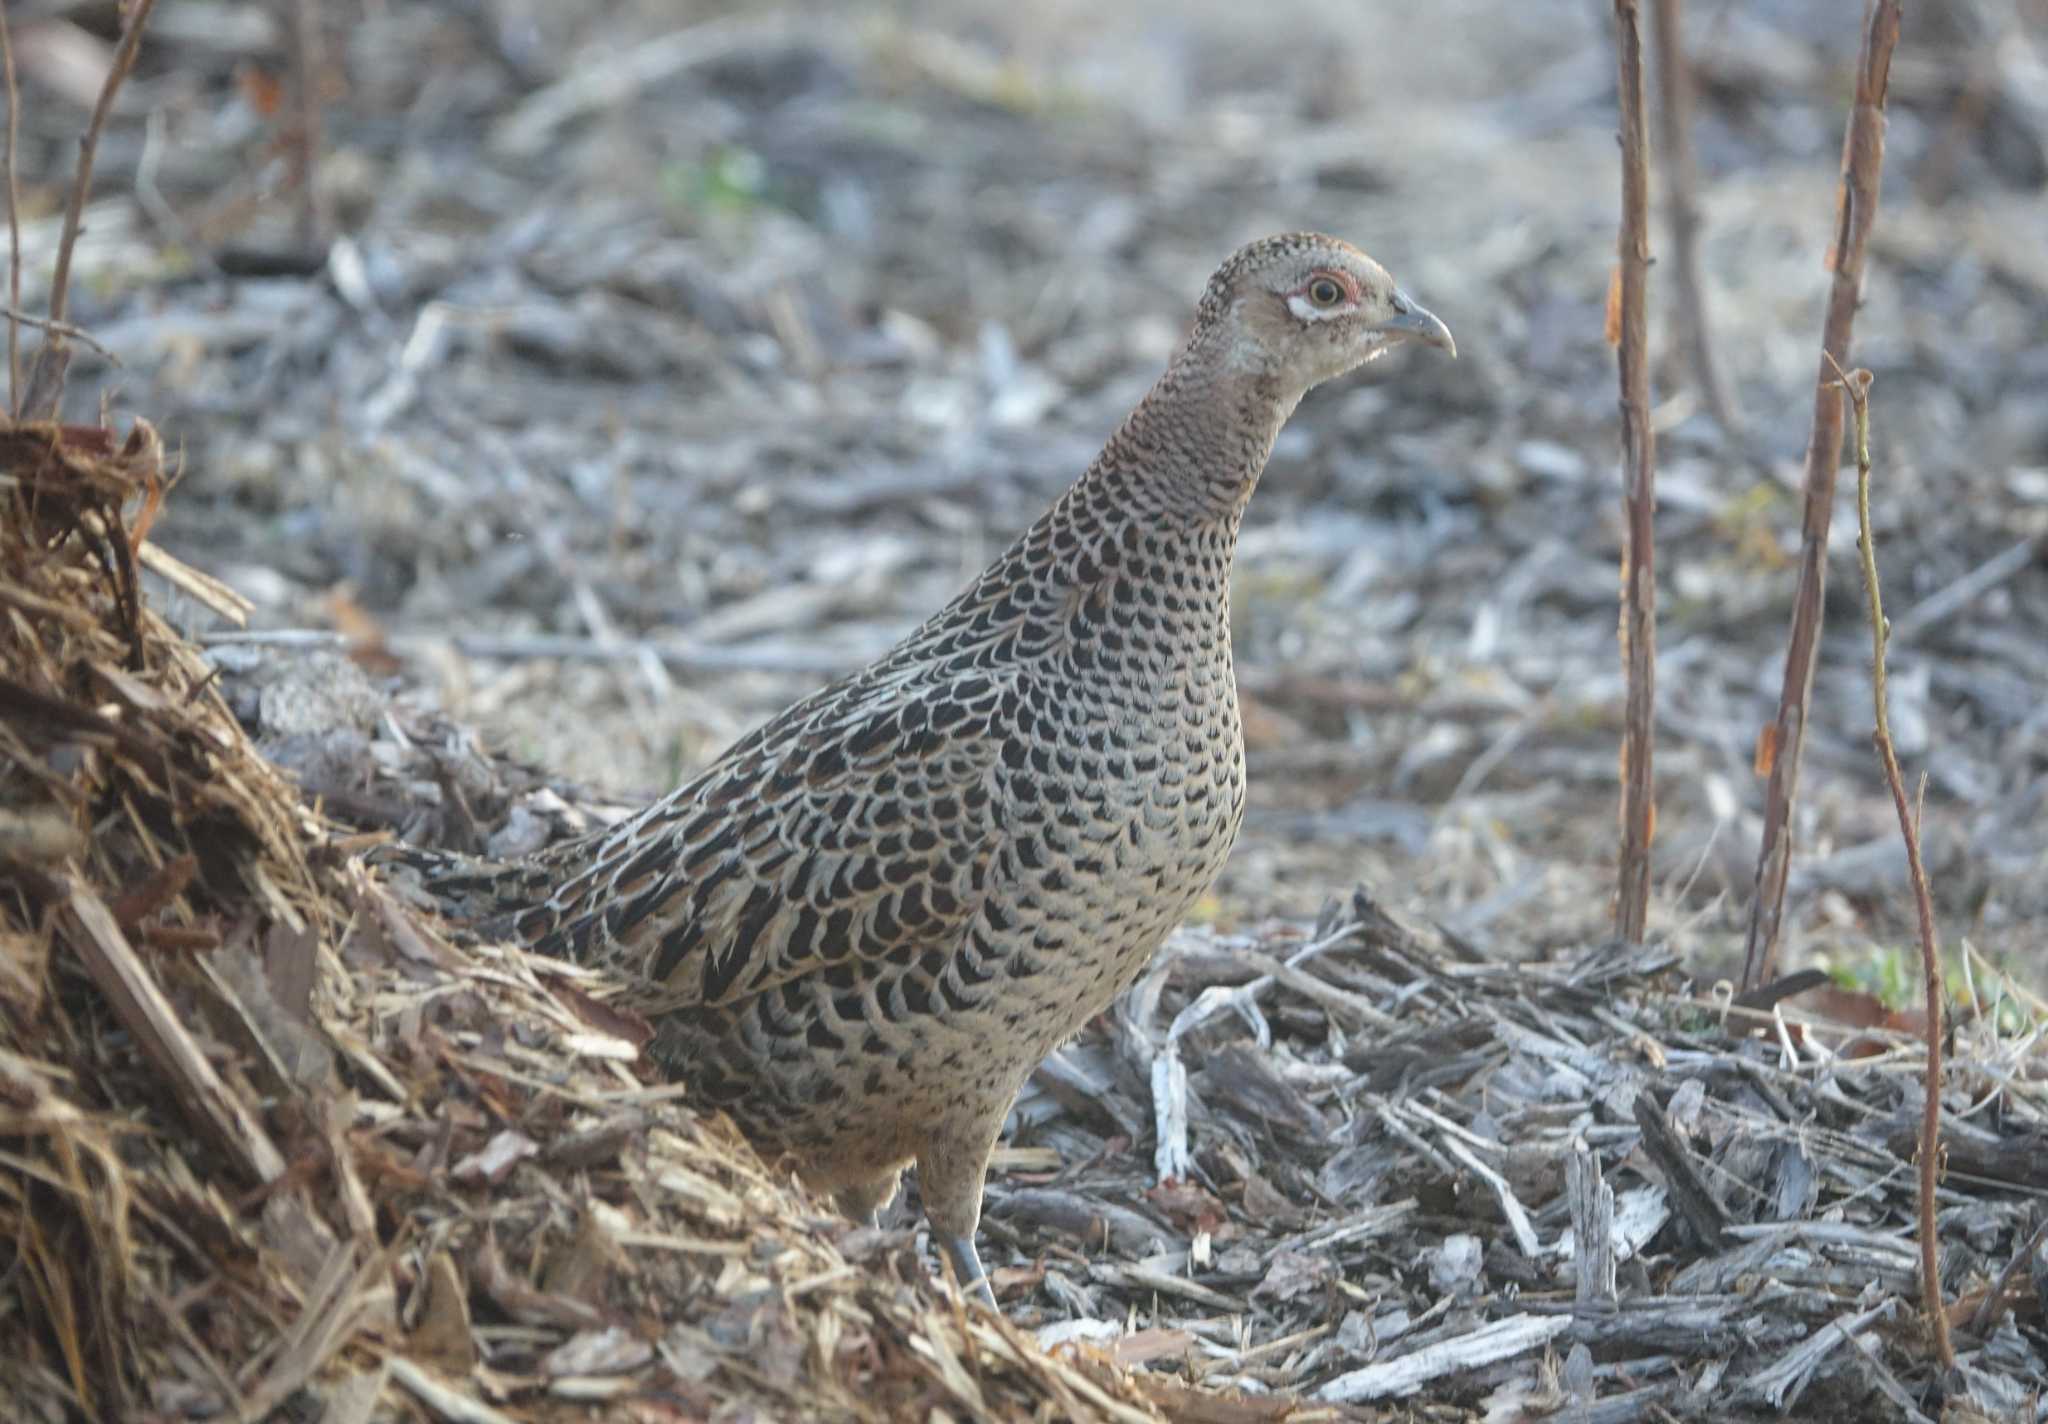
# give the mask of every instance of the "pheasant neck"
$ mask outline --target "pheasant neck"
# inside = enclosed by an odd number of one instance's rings
[[[900,653],[905,663],[962,653],[1011,659],[1072,655],[1072,649],[1102,639],[1125,648],[1089,658],[1094,670],[1131,669],[1129,676],[1170,680],[1196,662],[1227,666],[1231,568],[1241,517],[1284,421],[1300,396],[1267,374],[1235,371],[1190,346],[1125,421],[1083,476],[959,597],[925,624]]]
[[[1116,432],[1073,492],[1108,522],[1130,522],[1167,535],[1223,525],[1233,534],[1284,423],[1300,398],[1269,373],[1228,371],[1194,347],[1177,359]]]

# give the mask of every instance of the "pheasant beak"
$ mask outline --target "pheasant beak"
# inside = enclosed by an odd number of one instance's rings
[[[1417,340],[1444,350],[1455,360],[1457,347],[1445,323],[1397,288],[1391,300],[1395,315],[1377,324],[1375,329],[1386,334],[1391,339]]]

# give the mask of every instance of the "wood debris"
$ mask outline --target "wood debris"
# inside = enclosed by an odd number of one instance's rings
[[[1913,1330],[1910,1141],[1918,1048],[1910,1036],[1703,999],[1679,978],[1669,949],[1599,945],[1499,963],[1360,891],[1310,925],[1179,933],[1134,993],[1042,1071],[1019,1103],[991,1192],[986,1246],[1006,1318],[967,1309],[931,1281],[914,1229],[853,1227],[792,1187],[638,1057],[645,1033],[594,997],[589,973],[509,948],[453,942],[351,858],[369,838],[317,813],[231,713],[245,692],[127,592],[120,513],[141,490],[132,445],[44,426],[0,433],[13,503],[0,556],[7,794],[21,810],[95,832],[11,863],[4,930],[14,966],[0,1023],[1,1238],[17,1244],[0,1325],[0,1384],[35,1410],[257,1417],[291,1400],[394,1410],[407,1398],[443,1418],[579,1417],[637,1400],[825,1418],[1317,1419],[1420,1399],[1490,1417],[1573,1405],[1609,1419],[1769,1417],[1792,1406],[1873,1418],[1933,1416],[1946,1389],[1993,1417],[2012,1417],[2048,1360],[2039,1174],[2048,1110],[2035,1036],[1962,1023],[1949,1076],[1954,1143],[1941,1221],[1961,1351],[1955,1379],[1934,1380]],[[496,836],[519,800],[481,794],[462,834]],[[439,755],[422,739],[390,764],[401,785]],[[489,791],[529,775],[482,759],[473,786]]]

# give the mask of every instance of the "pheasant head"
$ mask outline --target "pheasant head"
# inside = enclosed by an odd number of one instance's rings
[[[1455,356],[1455,344],[1445,324],[1398,288],[1386,270],[1357,248],[1335,237],[1296,232],[1262,239],[1237,250],[1212,276],[1199,302],[1193,329],[1158,383],[1111,440],[1076,490],[1083,503],[1101,494],[1105,510],[1131,520],[1234,524],[1248,500],[1282,426],[1311,387],[1352,370],[1403,341],[1421,341]]]
[[[1231,373],[1270,381],[1275,396],[1290,408],[1313,385],[1348,372],[1402,341],[1421,341],[1455,355],[1455,344],[1445,324],[1402,291],[1379,263],[1343,240],[1311,232],[1266,237],[1239,250],[1216,271],[1202,296],[1189,346]]]

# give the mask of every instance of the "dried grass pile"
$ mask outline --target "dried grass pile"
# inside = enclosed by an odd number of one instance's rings
[[[22,424],[0,434],[0,1250],[0,1394],[10,1419],[371,1418],[794,1418],[1157,1419],[1155,1399],[1099,1352],[1050,1357],[1003,1321],[964,1315],[923,1281],[903,1234],[852,1230],[774,1180],[722,1123],[698,1120],[671,1087],[636,1078],[634,1028],[581,995],[564,965],[444,942],[350,859],[362,842],[321,821],[251,746],[198,655],[142,599],[144,568],[229,614],[235,598],[145,540],[164,485],[162,445],[145,424],[123,442],[102,429]]]

